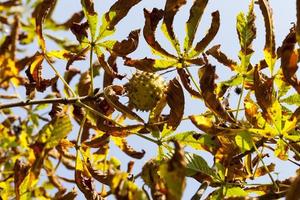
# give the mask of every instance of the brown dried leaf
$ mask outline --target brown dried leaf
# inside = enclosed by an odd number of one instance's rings
[[[113,81],[115,78],[105,71],[104,70],[103,81],[103,86],[104,88],[113,84]],[[109,66],[114,70],[112,71],[118,72],[116,60],[117,60],[117,56],[113,54],[112,53],[109,57],[107,62]]]
[[[164,49],[161,46],[157,41],[155,37],[155,33],[157,26],[159,22],[163,17],[164,13],[163,10],[162,10],[155,8],[151,11],[153,12],[150,12],[145,9],[144,8],[145,24],[143,30],[143,34],[146,41],[153,49],[154,50],[165,56],[175,58],[175,56],[169,53]]]
[[[276,164],[272,163],[268,165],[267,164],[266,168],[263,166],[256,169],[258,170],[256,170],[254,175],[252,176],[257,177],[263,176],[269,173],[274,171],[275,169],[275,165]],[[268,170],[265,169],[267,168]]]
[[[128,66],[133,67],[142,71],[151,72],[155,72],[160,70],[164,70],[173,67],[178,67],[179,65],[178,61],[174,59],[161,59],[163,60],[158,59],[154,59],[145,57],[146,58],[134,60],[126,57],[125,60],[124,64]]]
[[[297,19],[296,28],[296,36],[298,44],[300,45],[300,1],[297,0],[296,3],[296,15]]]
[[[74,200],[76,198],[77,194],[77,192],[75,188],[73,188],[72,191],[69,192],[65,194],[55,198],[54,200]]]
[[[118,0],[111,6],[110,10],[103,15],[102,20],[102,25],[101,25],[99,34],[98,39],[99,39],[108,35],[110,34],[106,32],[112,31],[116,28],[115,27],[121,19],[123,19],[128,13],[130,9],[141,1],[142,0],[128,0],[126,1],[122,0]]]
[[[139,116],[135,113],[128,107],[119,102],[117,95],[121,95],[124,93],[124,89],[122,86],[116,85],[111,85],[113,86],[109,86],[104,89],[104,94],[105,98],[110,105],[114,108],[126,115],[128,117],[132,119],[134,119],[140,122],[144,123],[144,120]]]
[[[235,70],[237,66],[237,63],[226,56],[220,49],[220,46],[222,45],[216,45],[214,46],[208,50],[206,52],[207,55],[210,55],[214,57],[218,61],[222,64],[228,67],[232,70]]]
[[[110,184],[112,176],[111,177],[108,173],[104,173],[99,170],[97,170],[93,169],[93,167],[90,161],[88,159],[86,165],[88,170],[91,174],[91,175],[93,178],[101,183],[108,185]]]
[[[33,89],[35,89],[40,92],[44,92],[46,89],[48,87],[54,84],[58,79],[58,78],[56,75],[54,78],[50,79],[43,79],[42,76],[42,63],[44,59],[44,56],[38,52],[37,52],[33,58],[32,58],[31,62],[25,72],[29,80],[29,84],[26,85],[26,94],[29,95]]]
[[[197,43],[194,49],[189,53],[189,57],[195,57],[197,56],[204,51],[204,50],[215,37],[220,27],[220,15],[218,11],[216,11],[212,13],[212,22],[210,27],[207,33],[202,40]]]
[[[245,115],[248,121],[255,127],[257,127],[257,119],[258,121],[257,116],[259,107],[257,105],[250,97],[250,93],[248,93],[244,100]]]
[[[85,23],[73,23],[70,28],[71,31],[75,36],[78,42],[81,43],[88,40],[88,35],[87,30],[89,26],[88,22],[83,22]]]
[[[200,68],[198,74],[199,74],[200,82],[200,88],[202,92],[202,96],[204,100],[206,106],[212,110],[216,115],[231,123],[235,123],[235,121],[230,114],[226,111],[224,107],[217,97],[214,91],[215,89],[215,82],[214,84],[216,74],[215,73],[215,67],[207,63],[204,67]]]
[[[33,17],[35,17],[36,27],[36,32],[37,34],[40,47],[43,53],[47,52],[46,51],[45,41],[43,36],[42,29],[43,24],[44,20],[52,9],[53,9],[56,3],[56,0],[43,0],[45,1],[41,1],[41,3],[37,5],[35,12],[33,13]]]
[[[84,195],[87,198],[85,199],[94,200],[102,200],[103,198],[97,193],[95,188],[93,179],[84,175],[87,174],[82,171],[76,169],[75,172],[75,178],[76,184],[80,190]]]
[[[300,186],[300,177],[299,172],[298,172],[296,177],[294,179],[288,190],[286,197],[286,200],[299,200],[300,198],[300,192],[299,194]]]
[[[296,40],[296,32],[294,27],[292,28],[291,28],[289,33],[284,40],[281,47],[279,48],[278,52],[281,56],[281,65],[284,78],[287,83],[293,86],[295,90],[299,93],[300,93],[300,83],[296,77],[296,73],[298,69],[298,65],[297,65],[299,57],[298,52],[295,48]]]
[[[29,166],[23,163],[19,160],[16,160],[14,167],[14,185],[15,189],[16,199],[20,199],[20,195],[21,196],[19,188],[22,183],[27,175],[28,175],[30,168]]]
[[[113,139],[115,144],[126,154],[131,157],[136,159],[140,159],[143,158],[146,152],[146,151],[142,149],[142,151],[138,151],[134,149],[128,144],[126,139],[124,138],[118,138],[114,137]]]
[[[118,68],[115,68],[111,66],[110,66],[108,62],[106,62],[105,57],[105,56],[97,46],[96,47],[96,51],[99,63],[100,63],[101,67],[103,67],[103,68],[107,74],[113,78],[117,78],[121,80],[122,79],[126,76],[124,75],[122,75],[118,74],[117,69]]]
[[[80,23],[84,17],[84,15],[83,11],[79,11],[79,12],[74,13],[68,20],[60,24],[57,24],[57,26],[64,27],[65,30],[69,30],[75,22],[76,23]]]
[[[135,51],[138,46],[139,40],[139,36],[140,30],[138,29],[136,30],[131,31],[129,35],[126,40],[122,40],[121,42],[116,42],[113,46],[112,50],[116,55],[121,56],[125,56]]]
[[[189,75],[184,68],[180,68],[182,69],[177,69],[177,71],[180,77],[180,79],[185,89],[193,96],[198,98],[202,98],[201,94],[197,91],[192,88],[191,83],[190,77]]]
[[[109,143],[110,135],[108,134],[103,134],[102,136],[98,137],[96,137],[92,139],[89,141],[84,142],[84,144],[92,148],[99,148]]]
[[[167,0],[165,5],[164,12],[163,25],[163,29],[165,29],[167,33],[166,35],[169,39],[174,47],[179,54],[180,52],[180,46],[179,42],[176,37],[173,28],[173,24],[174,18],[176,14],[182,5],[186,4],[186,0]]]
[[[275,47],[275,38],[274,31],[272,14],[272,10],[271,8],[268,0],[258,0],[257,2],[259,5],[261,11],[264,18],[265,26],[266,30],[265,41],[265,48],[264,46],[265,51],[269,52],[273,58],[276,56]]]
[[[168,126],[171,127],[174,131],[178,127],[181,122],[184,112],[185,101],[184,98],[183,90],[178,80],[176,79],[174,79],[169,82],[167,93],[167,97],[166,97],[168,105],[170,106],[170,115],[168,119]]]
[[[66,70],[69,70],[70,66],[76,61],[80,60],[84,60],[85,58],[85,56],[89,49],[89,47],[87,47],[83,49],[79,52],[74,54],[72,52],[68,57],[68,61],[66,65]]]
[[[76,75],[82,73],[79,71],[81,70],[75,67],[69,67],[69,70],[66,71],[64,75],[64,77],[65,81],[69,84]],[[70,94],[68,88],[65,86],[64,85],[64,89],[69,95],[70,97]]]
[[[269,78],[265,76],[262,75],[257,66],[256,66],[254,70],[254,86],[255,96],[258,104],[261,108],[263,110],[263,114],[266,118],[267,120],[271,122],[271,117],[269,114],[269,108],[272,107],[274,101],[273,96],[273,78]]]
[[[81,96],[85,96],[89,94],[90,88],[91,79],[89,71],[85,71],[87,72],[82,73],[79,80],[77,88],[78,88],[78,95]]]

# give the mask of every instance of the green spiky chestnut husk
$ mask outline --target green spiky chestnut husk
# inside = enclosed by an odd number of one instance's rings
[[[138,110],[145,111],[149,111],[153,109],[157,104],[164,96],[166,91],[166,84],[163,78],[159,75],[155,73],[137,71],[125,86],[129,100],[129,106],[130,106]]]

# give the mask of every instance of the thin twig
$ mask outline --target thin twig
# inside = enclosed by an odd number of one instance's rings
[[[67,104],[75,104],[76,102],[81,101],[91,100],[93,98],[90,96],[83,96],[81,97],[63,98],[54,98],[35,100],[31,100],[21,101],[9,103],[4,104],[0,104],[0,110],[2,109],[14,107],[22,107],[30,105],[48,104],[58,103]]]

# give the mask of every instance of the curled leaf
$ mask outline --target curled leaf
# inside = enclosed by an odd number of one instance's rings
[[[145,24],[143,30],[143,34],[146,41],[154,51],[155,51],[162,55],[169,57],[175,58],[175,56],[169,53],[164,49],[161,46],[157,41],[155,37],[155,33],[157,26],[159,22],[163,17],[164,13],[163,10],[160,10],[156,8],[155,8],[151,11],[153,12],[150,12],[145,9],[144,8]]]
[[[220,16],[218,11],[216,11],[212,13],[212,22],[210,27],[207,33],[202,40],[201,40],[197,43],[195,47],[188,55],[190,57],[195,57],[197,56],[204,51],[204,50],[214,38],[216,35],[219,29],[220,25]]]
[[[184,112],[184,108],[185,104],[183,90],[178,80],[176,79],[174,79],[169,82],[167,93],[167,102],[170,107],[170,115],[168,121],[168,126],[173,128],[171,129],[175,130],[178,127],[181,122]]]
[[[20,191],[20,189],[22,190],[21,186],[23,182],[24,182],[26,178],[29,174],[30,170],[30,167],[27,165],[26,165],[19,160],[16,160],[14,167],[14,183],[15,189],[16,199],[20,199],[21,196],[25,194],[22,193],[26,191]],[[27,182],[29,181],[28,179]],[[27,187],[26,189],[28,189]],[[27,190],[26,192],[28,192]]]
[[[272,56],[275,56],[275,38],[273,25],[272,10],[271,8],[268,0],[258,0],[257,2],[263,15],[266,29],[265,42],[265,50],[269,52]]]
[[[279,52],[278,52],[281,56],[281,65],[284,78],[287,83],[293,86],[295,90],[299,93],[300,93],[300,83],[296,77],[296,73],[298,69],[298,65],[297,65],[299,57],[298,52],[295,48],[296,40],[296,36],[295,27],[291,28],[289,33],[284,40],[282,45],[279,49]]]
[[[142,151],[137,151],[134,149],[128,144],[126,139],[124,138],[119,138],[113,137],[113,140],[116,145],[126,154],[131,157],[136,159],[140,159],[144,157],[145,153],[146,153],[145,150],[142,149]]]
[[[180,45],[178,39],[176,38],[175,33],[173,29],[173,24],[174,18],[180,7],[186,4],[186,0],[167,0],[165,5],[163,22],[162,27],[163,32],[164,32],[166,37],[170,40],[171,43],[174,47],[179,54],[180,52]]]
[[[300,44],[300,2],[298,1],[296,1],[296,15],[297,19],[296,30],[296,36],[298,44],[299,46]]]
[[[86,22],[82,23],[73,23],[70,28],[70,29],[75,36],[77,40],[80,43],[89,41],[88,40],[88,36],[87,29],[89,26],[90,25]]]
[[[132,111],[131,109],[119,102],[117,95],[120,95],[124,93],[124,89],[122,86],[116,85],[111,85],[113,86],[109,86],[104,89],[104,94],[105,98],[110,105],[127,116],[132,119],[134,119],[140,122],[144,122],[142,118]]]
[[[222,45],[216,45],[214,46],[208,50],[206,52],[207,55],[210,55],[214,57],[218,61],[222,64],[228,67],[232,70],[235,70],[237,66],[237,63],[229,58],[222,52],[220,50],[220,46]]]
[[[269,78],[265,76],[264,77],[260,71],[259,71],[257,65],[254,70],[254,87],[255,95],[258,105],[262,108],[263,112],[264,115],[269,122],[271,122],[271,117],[269,111],[269,110],[272,106],[274,102],[273,93],[273,78]]]
[[[259,5],[261,11],[264,18],[266,32],[265,39],[264,53],[266,62],[271,71],[273,71],[276,59],[276,55],[275,48],[276,48],[275,41],[275,37],[273,23],[272,10],[271,8],[268,0],[258,0],[257,2]]]
[[[112,177],[109,174],[101,172],[102,171],[93,169],[93,167],[90,161],[91,160],[87,160],[87,161],[86,165],[88,170],[93,178],[101,183],[108,185],[110,184],[111,180]]]
[[[101,44],[105,44],[110,43],[108,47],[109,49],[109,51],[111,51],[117,55],[120,56],[125,56],[135,51],[138,45],[139,39],[139,37],[140,29],[131,31],[129,35],[126,40],[122,40],[121,42],[115,41],[106,41]]]
[[[77,53],[65,54],[61,55],[64,56],[62,57],[68,60],[67,64],[66,65],[66,70],[69,70],[70,66],[76,61],[80,60],[84,60],[85,58],[85,56],[89,49],[89,47],[87,47],[81,50]]]
[[[200,88],[202,92],[202,96],[205,102],[206,106],[210,108],[216,115],[231,123],[235,123],[235,121],[231,115],[226,111],[222,104],[217,97],[214,91],[215,89],[215,85],[214,81],[215,77],[215,67],[209,64],[208,64],[201,68],[200,68],[198,73],[200,78]]]
[[[43,0],[45,1],[41,1],[39,5],[37,7],[36,12],[34,12],[35,16],[36,27],[36,31],[38,38],[39,44],[43,53],[45,53],[46,49],[45,42],[42,31],[42,28],[44,20],[48,14],[51,9],[55,6],[56,2],[56,0]]]
[[[99,137],[94,138],[89,141],[84,142],[84,144],[92,148],[99,148],[109,143],[110,134],[109,136],[109,134],[105,134]]]
[[[121,19],[123,19],[128,13],[130,9],[141,1],[142,0],[126,0],[128,1],[121,0],[117,0],[111,7],[109,11],[102,16],[102,24],[99,31],[99,36],[98,34],[97,40],[112,34],[114,32],[115,28],[115,27]]]
[[[166,189],[166,199],[170,199],[179,200],[182,198],[184,189],[186,185],[185,174],[186,163],[183,148],[179,143],[175,141],[174,143],[175,149],[175,151],[171,159],[164,163],[159,166],[159,175],[161,176],[165,183]]]
[[[197,91],[193,89],[190,82],[191,82],[189,74],[188,74],[184,68],[180,68],[182,69],[177,69],[177,71],[180,77],[180,79],[185,89],[193,96],[198,98],[202,98],[201,94]]]
[[[43,79],[42,76],[42,63],[44,59],[44,56],[38,52],[37,52],[33,58],[32,59],[28,67],[25,72],[29,80],[29,84],[26,85],[26,94],[28,95],[35,89],[40,92],[42,92],[46,90],[46,88],[54,84],[58,79],[58,78],[56,75],[54,78],[50,79]]]
[[[117,69],[112,67],[112,65],[111,67],[107,61],[106,63],[105,56],[98,45],[96,45],[95,48],[99,63],[100,63],[101,67],[103,67],[103,68],[108,75],[114,78],[116,78],[120,79],[124,78],[124,75],[122,75],[118,74]]]
[[[299,172],[298,172],[296,177],[294,179],[288,190],[286,197],[286,200],[293,200],[300,199],[300,192],[299,194],[300,186],[300,177]]]
[[[134,60],[130,58],[125,58],[125,60],[124,64],[128,66],[134,67],[142,71],[151,72],[159,71],[160,70],[164,70],[172,67],[176,67],[179,65],[177,60],[173,59],[164,60],[148,58],[146,56],[146,58],[135,60]]]

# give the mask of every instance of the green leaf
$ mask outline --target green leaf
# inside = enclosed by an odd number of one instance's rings
[[[241,188],[239,187],[224,187],[223,190],[224,193],[226,198],[235,197],[244,197],[248,196],[248,193]]]
[[[178,142],[174,142],[175,144],[175,151],[171,159],[170,159],[166,162],[162,163],[159,167],[159,171],[158,172],[160,176],[164,181],[166,186],[167,197],[169,197],[166,199],[180,200],[182,197],[186,184],[185,176],[185,172],[186,162],[185,162],[183,149],[179,144]]]
[[[276,74],[275,77],[274,81],[278,88],[278,99],[279,99],[286,94],[290,90],[291,86],[284,80],[284,76],[282,70],[282,68],[280,68]],[[300,101],[300,98],[299,99]]]
[[[22,182],[19,187],[20,196],[20,200],[28,200],[32,199],[31,192],[31,188],[34,187],[34,186],[30,179],[30,173],[31,175],[30,171],[26,176]]]
[[[216,178],[217,176],[215,171],[207,164],[206,160],[201,157],[201,156],[194,154],[190,153],[186,153],[185,156],[186,161],[187,163],[186,170],[187,176],[192,176],[196,173],[199,172],[209,176],[213,178]]]
[[[82,4],[83,11],[87,19],[89,26],[91,35],[91,39],[94,43],[97,32],[98,22],[98,15],[95,11],[94,9],[94,5],[93,0],[81,0],[81,4]]]
[[[76,54],[73,53],[67,50],[63,50],[65,49],[61,50],[55,50],[49,51],[46,53],[48,57],[52,58],[56,58],[68,61],[68,60],[76,55]],[[78,58],[83,59],[85,58],[82,56]]]
[[[186,36],[184,42],[184,51],[187,52],[188,52],[193,43],[196,32],[198,28],[199,22],[200,22],[204,11],[207,5],[208,1],[209,0],[195,0],[190,10],[190,13],[188,21],[186,23]]]
[[[285,98],[280,100],[280,102],[287,103],[289,105],[293,105],[300,106],[300,95],[298,94],[293,94]]]
[[[125,172],[116,172],[112,178],[110,186],[113,194],[116,196],[116,199],[138,200],[147,200],[147,197],[144,191],[139,188],[138,187],[134,182],[129,180],[128,178],[129,174]]]
[[[247,151],[252,149],[253,145],[253,139],[252,141],[251,133],[247,132],[241,132],[235,136],[235,141],[238,146],[241,150],[243,152]]]
[[[216,146],[216,144],[212,138],[212,136],[205,134],[197,134],[196,132],[192,131],[186,131],[188,132],[184,132],[176,134],[167,138],[166,140],[170,141],[173,140],[180,142],[180,144],[186,145],[193,148],[197,150],[206,150],[211,149]]]
[[[280,138],[277,142],[276,147],[274,152],[275,156],[282,160],[287,160],[288,158],[288,145],[281,139]]]
[[[282,109],[280,104],[278,100],[276,100],[272,105],[270,109],[269,110],[270,116],[272,117],[274,125],[279,132],[281,132],[282,128]]]
[[[71,131],[72,129],[72,125],[70,119],[68,115],[63,115],[65,116],[55,118],[41,129],[39,133],[38,141],[42,143],[46,143],[45,148],[50,149],[56,146],[57,146],[61,139],[65,138]]]
[[[255,16],[253,10],[254,2],[252,1],[249,7],[249,11],[246,17],[244,13],[240,13],[237,17],[237,31],[240,44],[241,48],[239,55],[239,57],[241,61],[241,72],[246,72],[249,64],[250,64],[250,59],[253,53],[252,44],[253,41],[256,37]]]

